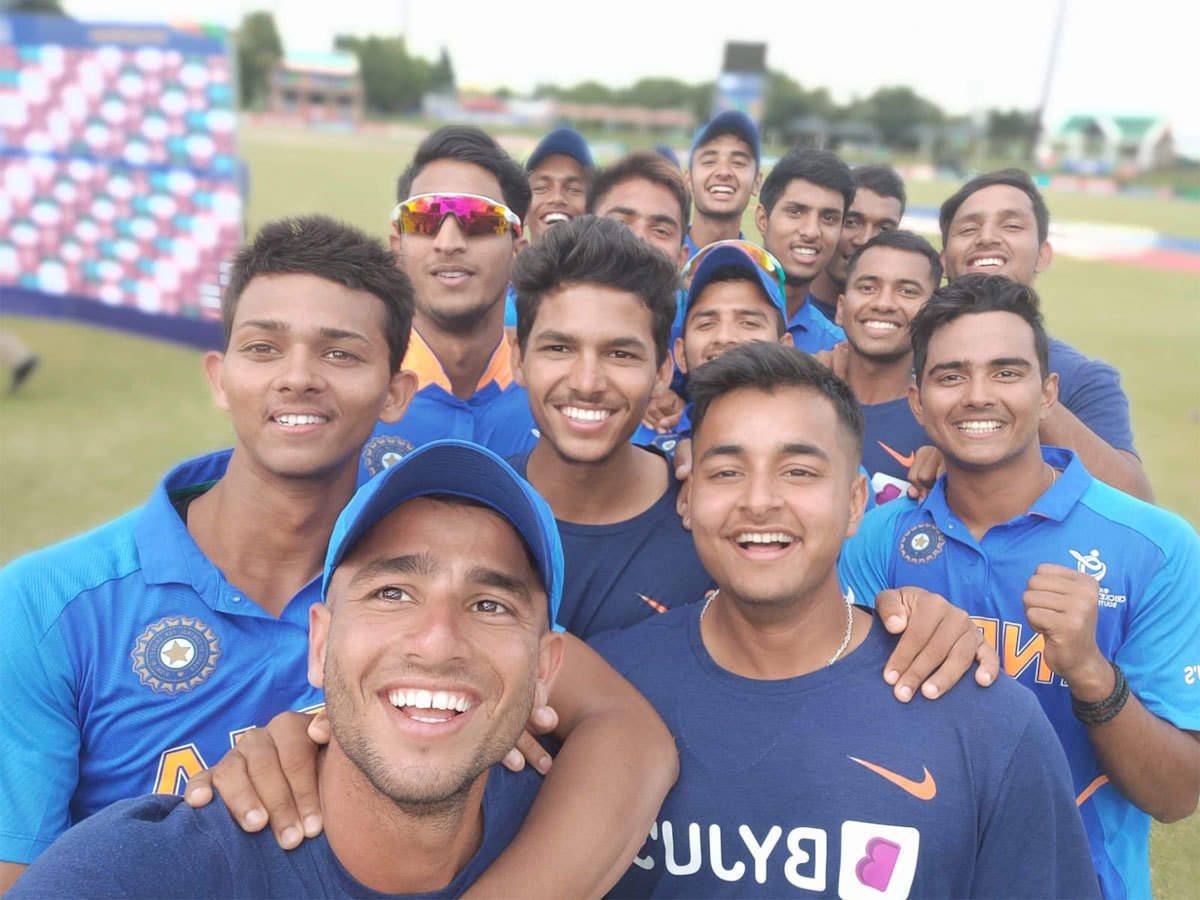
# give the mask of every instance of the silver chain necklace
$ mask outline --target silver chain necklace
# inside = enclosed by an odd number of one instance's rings
[[[847,599],[845,603],[846,611],[846,627],[843,639],[839,647],[825,665],[830,666],[838,660],[847,648],[851,639],[853,623],[852,608],[851,602]],[[719,589],[713,591],[706,600],[699,617],[702,621],[712,602],[719,594]]]

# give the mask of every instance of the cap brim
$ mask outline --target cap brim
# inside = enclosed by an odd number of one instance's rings
[[[322,587],[324,598],[333,572],[361,537],[374,525],[398,506],[417,497],[442,494],[468,498],[492,508],[512,524],[532,551],[547,594],[551,625],[555,622],[561,597],[563,567],[561,545],[552,511],[541,496],[500,457],[479,445],[457,440],[441,440],[421,446],[362,486],[338,518],[327,551]]]

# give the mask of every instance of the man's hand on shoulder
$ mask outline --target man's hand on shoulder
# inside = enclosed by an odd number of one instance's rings
[[[994,649],[983,640],[981,631],[964,611],[937,594],[918,587],[902,587],[883,591],[876,598],[876,612],[888,632],[902,636],[885,665],[884,679],[893,686],[895,697],[902,702],[908,702],[918,689],[927,700],[940,697],[962,678],[974,662],[979,662],[974,679],[983,687],[994,682],[999,670],[999,658]]]

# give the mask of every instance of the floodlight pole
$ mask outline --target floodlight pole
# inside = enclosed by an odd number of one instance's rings
[[[1043,118],[1048,102],[1057,65],[1057,58],[1060,50],[1065,18],[1069,0],[1058,0],[1054,30],[1046,64],[1039,104],[1035,112],[1026,153],[1026,158],[1031,164],[1034,160],[1037,146],[1043,127]]]

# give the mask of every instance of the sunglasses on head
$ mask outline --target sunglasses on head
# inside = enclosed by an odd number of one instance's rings
[[[777,280],[782,291],[785,283],[785,273],[782,266],[776,258],[762,247],[741,239],[729,239],[709,244],[699,250],[685,265],[682,271],[682,277],[686,280],[690,275],[711,252],[719,248],[732,247],[739,250],[751,261],[770,276]]]
[[[520,218],[505,205],[485,196],[470,194],[428,193],[413,196],[397,204],[392,212],[392,223],[400,234],[435,236],[446,216],[454,216],[465,236],[500,235],[512,232],[519,238],[522,232]]]

